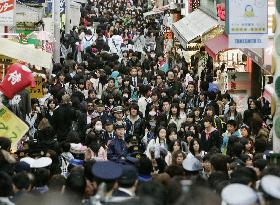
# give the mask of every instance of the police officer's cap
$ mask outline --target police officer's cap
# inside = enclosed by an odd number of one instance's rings
[[[114,126],[115,129],[118,129],[125,128],[125,124],[123,123],[115,123]]]
[[[203,169],[201,164],[199,160],[197,158],[193,157],[194,158],[187,158],[184,160],[183,161],[182,166],[183,164],[183,168],[187,171],[192,172],[199,171]]]
[[[121,176],[118,181],[120,182],[118,183],[125,184],[131,184],[135,182],[138,178],[138,172],[137,170],[134,166],[130,165],[123,165],[123,171]]]
[[[95,100],[96,107],[97,106],[102,106],[100,107],[104,106],[103,101],[100,99],[99,99]]]
[[[112,111],[113,113],[122,112],[123,112],[123,107],[121,106],[117,106],[113,108]]]
[[[250,187],[246,185],[235,183],[233,184],[227,185],[222,191],[221,195],[222,199],[226,204],[231,205],[249,205],[254,204],[257,202],[258,198],[257,193]]]
[[[113,180],[117,180],[122,174],[122,168],[121,164],[118,164],[114,162],[110,161],[97,161],[92,167],[92,173],[94,176],[95,177],[101,180],[108,181]]]
[[[268,195],[274,198],[279,199],[280,199],[280,177],[272,175],[265,175],[261,180],[261,187],[264,192]]]

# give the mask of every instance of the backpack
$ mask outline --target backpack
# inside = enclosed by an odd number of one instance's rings
[[[83,48],[84,50],[89,47],[93,44],[93,37],[92,35],[90,39],[86,39],[88,38],[84,37],[83,45]]]
[[[67,177],[69,173],[68,170],[69,162],[65,159],[66,158],[61,155],[60,158],[61,164],[61,168],[60,166],[61,170],[61,175],[65,176],[66,177]]]

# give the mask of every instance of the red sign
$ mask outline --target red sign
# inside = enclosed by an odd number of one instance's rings
[[[14,0],[5,0],[7,1],[3,0],[5,1],[1,1],[0,6],[0,13],[4,13],[14,9]]]
[[[217,8],[216,6],[217,10],[217,14],[220,19],[220,20],[225,21],[225,6],[222,2],[221,4],[217,4]]]

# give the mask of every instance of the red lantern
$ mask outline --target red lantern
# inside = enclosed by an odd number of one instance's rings
[[[31,71],[26,65],[21,65],[23,64],[15,63],[17,64],[13,64],[7,68],[7,72],[3,81],[1,82],[0,86],[0,90],[4,95],[10,99],[12,99],[15,95],[17,93],[29,86],[34,87],[36,86],[33,75]]]

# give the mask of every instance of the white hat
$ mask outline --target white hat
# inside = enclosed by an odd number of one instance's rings
[[[221,195],[222,199],[226,204],[231,205],[251,205],[257,202],[258,198],[257,194],[251,187],[241,184],[235,183],[233,184],[227,185],[222,191]]]
[[[30,157],[25,157],[20,160],[21,161],[23,161],[29,164],[30,166],[30,168],[42,168],[47,167],[52,164],[52,159],[48,157],[43,157],[36,159],[34,159]]]
[[[193,158],[187,157],[189,158],[185,158],[187,159],[183,160],[182,164],[184,169],[187,171],[199,171],[203,169],[203,168],[200,162],[197,158],[193,157]]]
[[[261,186],[264,192],[268,195],[274,198],[279,199],[280,199],[280,177],[272,175],[265,175],[261,180]]]

